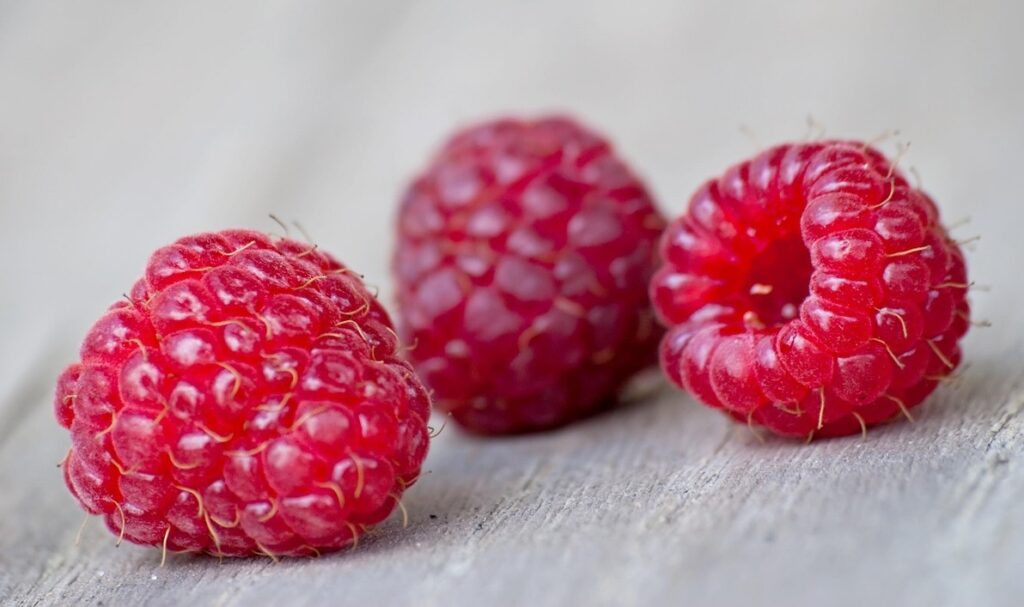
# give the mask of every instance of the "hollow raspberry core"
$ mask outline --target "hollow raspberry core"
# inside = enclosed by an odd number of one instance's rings
[[[777,146],[709,181],[695,193],[686,212],[667,228],[660,245],[664,262],[651,282],[651,295],[661,321],[670,328],[661,344],[661,364],[670,379],[705,403],[751,424],[759,424],[786,436],[831,436],[859,432],[900,414],[905,416],[957,368],[961,355],[958,343],[969,327],[966,269],[960,247],[949,238],[930,197],[910,185],[891,160],[860,142],[829,141]]]
[[[781,325],[795,318],[800,305],[808,296],[808,284],[812,269],[809,252],[798,235],[785,236],[767,246],[764,252],[750,260],[748,278],[737,295],[746,299],[745,317],[750,324],[773,327]]]

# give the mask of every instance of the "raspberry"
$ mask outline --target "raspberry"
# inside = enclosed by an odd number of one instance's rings
[[[193,235],[156,251],[129,296],[110,307],[83,339],[79,362],[69,366],[58,379],[55,403],[57,420],[71,432],[72,446],[63,466],[67,486],[86,512],[102,516],[113,533],[138,544],[224,556],[265,555],[314,555],[355,543],[365,529],[390,515],[404,489],[415,481],[428,448],[429,399],[408,364],[398,358],[397,341],[387,314],[354,273],[314,247],[285,239],[274,241],[258,232],[236,230]]]
[[[644,187],[602,138],[566,118],[546,118],[534,121],[496,120],[465,129],[449,140],[426,171],[411,184],[401,206],[393,267],[397,280],[401,328],[414,346],[410,356],[424,381],[434,390],[435,402],[469,430],[490,434],[532,431],[559,426],[612,403],[619,388],[634,372],[654,363],[659,334],[645,286],[654,270],[658,236],[665,225]]]
[[[915,187],[881,153],[859,142],[830,141],[777,146],[733,167],[695,192],[686,213],[668,227],[660,244],[664,261],[649,288],[661,321],[670,328],[661,345],[661,365],[671,380],[705,403],[749,424],[758,424],[784,436],[838,436],[862,431],[916,407],[958,365],[961,355],[958,342],[969,326],[966,271],[962,251],[947,235],[932,199]]]

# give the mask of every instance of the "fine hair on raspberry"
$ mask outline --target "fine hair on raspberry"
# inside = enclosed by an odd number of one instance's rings
[[[898,416],[907,417],[961,361],[959,342],[971,323],[965,262],[960,246],[948,236],[932,198],[909,183],[893,161],[865,143],[853,141],[821,141],[774,146],[699,187],[684,214],[667,227],[661,245],[664,263],[651,282],[651,295],[660,319],[669,329],[661,344],[661,366],[670,379],[704,403],[748,424],[762,426],[782,436],[805,437],[851,435]]]
[[[86,513],[102,516],[111,532],[125,540],[170,551],[203,552],[220,556],[311,556],[353,545],[369,527],[384,520],[399,503],[403,490],[417,480],[428,446],[429,399],[408,363],[402,361],[390,319],[358,275],[312,245],[241,229],[191,235],[152,253],[143,277],[91,327],[81,346],[80,361],[68,366],[58,379],[54,410],[60,423],[70,430],[72,445],[62,466],[67,486]]]
[[[400,207],[393,267],[398,288],[400,327],[412,348],[410,356],[438,406],[466,428],[479,433],[494,434],[543,430],[564,424],[612,404],[621,387],[634,373],[656,362],[656,348],[660,335],[645,287],[656,266],[657,240],[665,224],[646,189],[604,138],[571,119],[548,116],[534,120],[502,119],[476,124],[455,134],[409,187]]]

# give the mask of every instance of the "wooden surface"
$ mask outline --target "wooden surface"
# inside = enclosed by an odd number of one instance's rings
[[[516,2],[499,9],[476,2],[177,3],[0,2],[0,410],[0,604],[425,605],[1018,605],[1024,595],[1024,344],[1021,339],[1021,164],[1024,136],[1020,2],[655,2]],[[755,150],[740,125],[762,142],[801,137],[807,112],[837,135],[867,137],[896,126],[913,145],[904,163],[916,167],[948,219],[973,218],[958,236],[984,235],[969,261],[973,278],[994,288],[973,295],[977,315],[996,326],[971,332],[966,345],[967,374],[919,410],[917,424],[898,423],[860,437],[812,443],[765,442],[673,391],[558,432],[503,440],[473,440],[448,427],[433,446],[424,478],[405,498],[409,528],[396,515],[352,552],[312,561],[217,560],[175,556],[161,569],[159,550],[120,546],[93,520],[73,544],[82,518],[54,467],[69,443],[49,411],[52,383],[91,321],[139,275],[147,252],[186,232],[232,226],[272,229],[268,211],[304,222],[320,243],[389,291],[387,268],[391,208],[401,187],[444,133],[464,120],[506,111],[530,111],[568,109],[610,134],[650,183],[667,212],[677,213],[700,180]]]

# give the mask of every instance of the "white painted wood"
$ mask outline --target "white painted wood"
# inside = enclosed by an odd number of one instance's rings
[[[19,605],[113,604],[594,605],[870,604],[1016,605],[1024,594],[1024,387],[1019,236],[1024,86],[1020,73],[1022,4],[1010,0],[967,3],[901,2],[520,2],[497,8],[478,2],[281,2],[264,3],[0,2],[0,379],[0,603]],[[231,226],[273,229],[266,212],[301,220],[321,243],[388,290],[387,257],[392,206],[404,181],[453,125],[478,116],[545,109],[569,109],[608,133],[651,183],[667,212],[677,212],[700,180],[755,150],[738,128],[747,124],[761,142],[801,136],[807,112],[837,135],[866,137],[896,126],[913,146],[905,162],[916,166],[948,219],[974,218],[959,234],[985,237],[970,260],[972,276],[995,289],[974,297],[977,314],[996,325],[968,336],[966,357],[972,366],[958,388],[944,387],[912,424],[896,424],[860,437],[804,444],[757,440],[679,393],[663,391],[655,399],[551,434],[491,441],[469,439],[450,426],[434,444],[425,478],[404,498],[411,517],[406,530],[395,516],[354,552],[313,561],[230,561],[175,556],[161,570],[158,552],[114,543],[95,520],[72,545],[81,518],[54,467],[68,445],[48,408],[53,376],[71,356],[90,320],[132,283],[149,251],[185,232]]]

